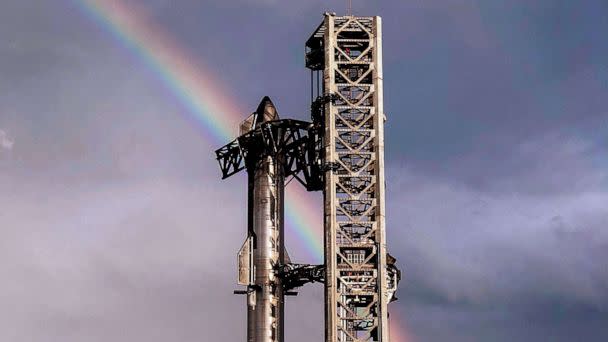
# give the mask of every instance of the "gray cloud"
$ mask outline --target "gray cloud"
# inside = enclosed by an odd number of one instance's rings
[[[13,260],[2,270],[4,303],[18,310],[2,313],[5,328],[0,329],[0,338],[7,340],[45,340],[59,338],[70,341],[95,341],[110,338],[117,340],[145,339],[152,341],[164,341],[168,339],[192,339],[204,333],[217,339],[232,338],[232,331],[213,330],[240,308],[242,303],[231,295],[233,275],[234,248],[222,248],[238,244],[242,234],[238,229],[223,230],[217,225],[204,224],[204,222],[221,222],[234,228],[243,222],[230,219],[233,206],[225,206],[214,218],[200,208],[211,203],[205,203],[209,189],[197,189],[184,185],[158,181],[132,184],[112,184],[91,186],[50,188],[38,183],[30,189],[16,187],[3,196],[0,205],[4,208],[2,260]],[[220,306],[226,308],[211,314],[211,310]]]
[[[389,248],[404,270],[405,279],[391,310],[406,320],[413,339],[420,341],[604,341],[607,337],[608,275],[602,261],[608,257],[606,153],[608,69],[608,44],[598,32],[606,32],[604,1],[589,1],[575,6],[566,1],[515,2],[452,1],[355,2],[357,12],[383,15],[387,136]],[[0,3],[0,127],[0,146],[14,148],[0,164],[0,297],[5,304],[0,311],[0,339],[10,341],[136,341],[243,340],[244,332],[243,298],[233,296],[235,253],[243,240],[245,187],[242,176],[220,183],[212,150],[223,142],[208,141],[205,128],[190,119],[186,109],[160,84],[155,74],[68,2],[53,3],[36,0],[8,1]],[[228,95],[245,108],[254,106],[262,95],[272,95],[283,116],[307,117],[309,75],[303,67],[302,44],[327,9],[341,11],[346,2],[133,1],[149,10],[154,21],[228,86]],[[288,300],[288,340],[298,342],[322,339],[322,288],[317,285]],[[289,251],[295,260],[307,260],[295,242]]]
[[[401,175],[389,182],[389,238],[391,250],[403,262],[405,279],[402,292],[410,323],[417,335],[430,340],[442,340],[446,335],[425,329],[425,319],[440,319],[456,331],[449,334],[456,341],[492,339],[499,341],[515,338],[529,340],[543,339],[550,336],[546,329],[556,329],[562,320],[569,320],[572,331],[583,332],[590,341],[602,341],[608,332],[596,324],[608,317],[608,271],[600,260],[608,259],[608,234],[605,228],[608,223],[608,188],[605,183],[607,169],[593,167],[589,162],[589,142],[581,138],[563,137],[548,135],[512,146],[512,154],[503,156],[518,172],[497,172],[492,169],[484,171],[497,185],[481,188],[458,181],[420,173],[409,169],[389,169],[389,175]],[[486,331],[479,329],[473,335],[466,330],[472,322],[484,322],[493,328]],[[565,332],[554,336],[554,341],[568,341],[573,335]],[[468,172],[476,172],[480,164],[470,162]],[[464,159],[470,161],[484,156],[476,155]],[[464,172],[462,163],[458,170]],[[594,334],[586,329],[596,329]]]

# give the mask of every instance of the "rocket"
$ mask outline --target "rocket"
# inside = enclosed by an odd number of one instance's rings
[[[283,341],[284,327],[284,290],[277,269],[277,265],[289,262],[284,246],[284,171],[279,156],[255,148],[249,152],[250,159],[246,161],[248,177],[248,224],[247,237],[238,254],[238,284],[247,286],[247,342],[266,342]],[[240,126],[241,137],[260,128],[261,124],[279,119],[276,108],[268,97],[264,97],[256,110]]]
[[[275,106],[268,97],[264,97],[255,111],[239,125],[239,137],[216,151],[217,158],[224,179],[246,169],[248,175],[247,226],[247,236],[238,254],[238,284],[247,288],[233,293],[246,295],[247,315],[247,342],[284,342],[284,296],[296,294],[289,291],[310,282],[323,281],[324,275],[322,265],[292,264],[284,246],[284,190],[286,177],[293,177],[310,189],[318,187],[321,183],[314,156],[319,154],[313,152],[317,145],[318,139],[311,123],[292,119],[280,119]]]

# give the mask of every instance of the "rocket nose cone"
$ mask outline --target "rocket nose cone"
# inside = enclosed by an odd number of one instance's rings
[[[265,96],[260,103],[256,111],[258,118],[258,123],[269,121],[278,120],[279,116],[275,106],[269,97]]]

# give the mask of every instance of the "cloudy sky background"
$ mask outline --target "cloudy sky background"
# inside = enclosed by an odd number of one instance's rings
[[[606,341],[608,337],[608,43],[608,3],[602,0],[504,1],[461,0],[355,1],[355,14],[384,16],[384,49],[389,248],[405,273],[397,303],[390,305],[412,341]],[[221,182],[212,152],[218,145],[183,115],[186,110],[141,61],[80,12],[72,1],[8,0],[0,2],[0,298],[0,341],[244,341],[244,299],[231,294],[235,286],[235,255],[245,235],[244,176]],[[271,95],[282,115],[306,119],[309,97],[308,72],[303,66],[303,43],[328,9],[343,13],[346,1],[200,0],[122,0],[142,7],[156,24],[216,76],[229,97],[244,111],[252,110],[263,95]],[[288,341],[322,341],[322,286],[306,287],[298,298],[288,298]],[[303,262],[314,261],[290,235],[292,259]],[[309,200],[318,202],[320,194],[311,194]]]

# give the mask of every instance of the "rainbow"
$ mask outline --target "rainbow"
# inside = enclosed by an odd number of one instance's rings
[[[389,327],[390,341],[393,342],[414,342],[416,341],[405,324],[406,321],[403,316],[398,310],[392,309],[390,311]]]
[[[192,57],[170,37],[146,17],[146,11],[131,4],[127,5],[123,0],[72,0],[83,14],[130,51],[152,71],[159,80],[169,91],[187,110],[188,119],[193,121],[205,131],[204,137],[219,146],[233,139],[236,134],[236,129],[247,112],[237,105],[234,100],[226,96],[217,77],[198,60]],[[303,244],[306,252],[317,262],[322,262],[323,256],[321,216],[316,215],[318,206],[310,200],[301,186],[289,186],[286,192],[286,227],[297,235],[297,240]],[[394,325],[391,329],[392,342],[406,342],[410,340],[402,329],[396,323],[397,319],[391,319]]]
[[[209,71],[202,72],[200,64],[194,64],[194,59],[190,56],[162,31],[156,28],[145,15],[145,11],[131,4],[127,6],[124,1],[116,0],[74,0],[80,10],[100,27],[138,57],[158,78],[188,111],[189,116],[198,122],[205,130],[214,143],[224,143],[235,137],[231,134],[231,129],[235,129],[241,120],[244,112],[232,100],[227,97]]]
[[[226,97],[217,77],[214,77],[211,71],[202,67],[201,63],[191,56],[171,38],[146,18],[144,10],[119,0],[74,0],[79,10],[130,51],[150,69],[159,80],[187,110],[188,119],[204,130],[204,136],[219,147],[236,137],[236,129],[245,116],[246,111],[241,109],[233,100]],[[307,196],[295,187],[288,187],[285,216],[288,229],[296,234],[308,255],[318,263],[322,262],[322,229],[320,220],[316,216],[313,204],[306,201]]]

